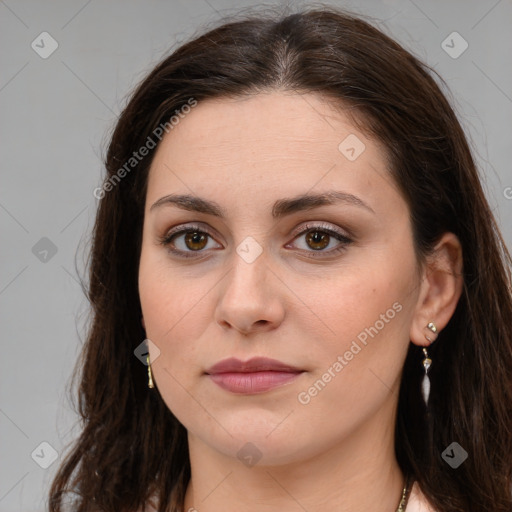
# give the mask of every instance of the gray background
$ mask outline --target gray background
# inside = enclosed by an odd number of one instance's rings
[[[60,459],[45,469],[36,464],[50,461],[51,450],[40,442],[48,442],[61,456],[63,448],[78,434],[76,419],[67,402],[66,391],[85,330],[87,304],[78,282],[75,263],[82,274],[97,202],[92,192],[102,181],[101,157],[111,130],[129,92],[166,52],[208,23],[234,11],[236,7],[256,6],[258,2],[225,0],[159,1],[115,1],[83,0],[47,2],[0,0],[1,65],[0,92],[0,126],[2,185],[0,192],[0,222],[3,238],[0,277],[0,307],[3,355],[0,371],[0,511],[44,511],[48,486]],[[512,2],[508,0],[461,0],[455,1],[385,0],[358,2],[329,2],[372,17],[378,26],[432,66],[448,82],[454,105],[469,137],[484,178],[485,190],[503,231],[508,247],[512,247],[512,174],[510,170],[512,151],[510,123],[512,110]],[[441,43],[456,30],[470,46],[457,59],[447,54]],[[34,40],[45,51],[51,49],[49,39],[41,43],[40,33],[47,32],[59,43],[56,51],[44,60],[31,46]],[[462,39],[448,40],[452,54],[462,48]],[[40,252],[54,245],[56,254]]]

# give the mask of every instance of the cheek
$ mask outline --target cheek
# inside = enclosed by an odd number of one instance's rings
[[[359,339],[364,340],[364,333],[374,325],[380,333],[398,332],[404,324],[404,319],[407,315],[403,313],[414,299],[414,293],[411,293],[411,279],[413,275],[413,265],[406,263],[396,268],[381,261],[375,265],[341,270],[337,275],[331,274],[322,281],[314,283],[302,281],[302,286],[293,289],[311,309],[310,316],[318,327],[323,327],[321,331],[327,333],[327,339],[334,341],[335,348],[340,349],[363,332]]]
[[[336,294],[330,294],[319,309],[322,319],[336,333],[319,340],[321,344],[311,351],[311,359],[314,363],[315,369],[301,387],[296,398],[300,413],[310,418],[325,417],[328,410],[330,420],[322,425],[326,435],[337,435],[336,432],[349,432],[377,412],[397,390],[401,370],[408,346],[408,312],[403,302],[404,292],[399,282],[379,279],[380,273],[367,273],[365,277],[357,280],[357,284],[348,279],[340,280]],[[306,437],[312,432],[303,432]]]
[[[182,385],[188,387],[191,383],[203,370],[202,364],[204,356],[195,340],[202,339],[204,331],[210,323],[213,314],[207,292],[216,285],[213,276],[192,280],[184,278],[164,260],[158,255],[152,255],[148,250],[148,255],[142,254],[139,270],[139,295],[146,326],[146,335],[160,350],[159,356],[152,365],[155,381],[160,391],[167,390],[173,392]]]
[[[191,341],[199,338],[204,327],[197,318],[206,316],[204,310],[206,302],[200,300],[204,294],[204,282],[198,290],[182,283],[169,269],[160,271],[154,266],[145,266],[141,259],[139,278],[139,294],[146,327],[146,335],[159,349],[159,355],[155,358],[151,355],[151,369],[156,388],[169,410],[175,414],[182,423],[190,423],[187,419],[191,414],[192,419],[202,411],[195,411],[189,394],[186,390],[190,389],[202,370],[199,364],[201,357],[197,345]]]
[[[205,309],[207,302],[203,299],[205,283],[198,283],[195,287],[188,282],[182,285],[179,278],[170,278],[171,274],[159,278],[157,273],[147,273],[147,279],[143,273],[139,286],[140,301],[145,321],[147,337],[157,345],[163,354],[179,354],[194,347],[187,342],[192,339],[196,339],[203,326],[198,319],[205,316]]]
[[[326,375],[325,379],[336,383],[328,386],[345,397],[351,405],[357,406],[363,387],[367,392],[377,387],[376,392],[385,391],[380,380],[392,388],[400,373],[409,343],[409,328],[416,298],[415,287],[415,261],[412,253],[398,258],[390,251],[364,261],[362,257],[358,265],[348,266],[335,277],[330,277],[309,290],[310,301],[321,322],[316,321],[317,326],[321,324],[328,327],[328,336],[322,336],[316,348],[311,350],[317,369],[312,376],[311,383]],[[306,286],[299,293],[307,294]],[[347,396],[346,389],[353,390]]]
[[[194,288],[194,284],[190,285],[189,281],[186,285],[180,277],[179,271],[171,266],[164,250],[150,246],[148,242],[144,242],[139,265],[139,277],[138,281],[140,302],[145,321],[147,336],[159,345],[167,343],[167,339],[171,338],[174,332],[198,304],[204,291]]]

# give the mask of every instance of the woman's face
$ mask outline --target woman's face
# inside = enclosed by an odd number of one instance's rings
[[[161,351],[150,345],[154,383],[166,404],[189,432],[189,443],[231,457],[252,457],[271,465],[293,462],[317,455],[360,435],[376,435],[384,429],[392,433],[401,372],[408,346],[419,290],[419,276],[413,245],[408,206],[390,177],[383,148],[354,127],[349,120],[316,95],[273,92],[244,98],[203,101],[189,111],[161,141],[149,173],[139,274],[139,290],[147,337]],[[210,369],[229,357],[245,362],[253,358],[270,358],[284,366],[258,364]],[[158,201],[170,195],[189,197],[173,202]],[[169,234],[167,247],[159,242]]]

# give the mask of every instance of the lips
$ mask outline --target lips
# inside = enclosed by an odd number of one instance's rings
[[[299,372],[304,371],[299,368],[291,366],[277,360],[261,357],[256,357],[244,362],[235,358],[224,359],[210,368],[205,372],[209,374],[230,373],[247,373],[268,371],[285,372]]]
[[[251,394],[264,392],[283,385],[293,380],[305,371],[301,369],[276,360],[261,357],[257,357],[244,362],[235,358],[226,359],[214,365],[205,372],[215,384],[228,391],[240,394]]]

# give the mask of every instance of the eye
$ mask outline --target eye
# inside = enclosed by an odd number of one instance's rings
[[[305,235],[305,248],[298,248],[303,252],[308,253],[308,257],[316,258],[328,256],[341,252],[347,248],[353,241],[340,231],[326,224],[320,224],[316,225],[306,224],[303,230],[294,236],[294,241]],[[213,236],[203,228],[198,225],[187,225],[185,229],[181,224],[173,229],[164,236],[158,239],[159,243],[167,248],[172,253],[180,257],[187,258],[192,258],[200,255],[205,249],[222,248],[220,245],[209,247],[209,239],[213,240]],[[338,242],[329,250],[324,250],[333,245],[333,242]],[[286,248],[292,248],[294,247],[287,243]]]
[[[169,251],[181,257],[195,257],[197,252],[198,253],[204,252],[203,249],[210,249],[213,247],[209,247],[209,238],[212,239],[212,235],[199,226],[197,225],[188,225],[185,229],[181,226],[176,227],[158,240],[160,244],[168,248]],[[223,247],[219,245],[217,248]]]
[[[340,231],[325,224],[314,225],[306,224],[303,229],[294,239],[294,240],[304,236],[305,248],[300,249],[309,253],[307,257],[322,257],[328,255],[336,254],[345,250],[353,241]],[[332,242],[338,242],[329,250],[323,250],[332,245]],[[290,247],[288,243],[286,247]]]

